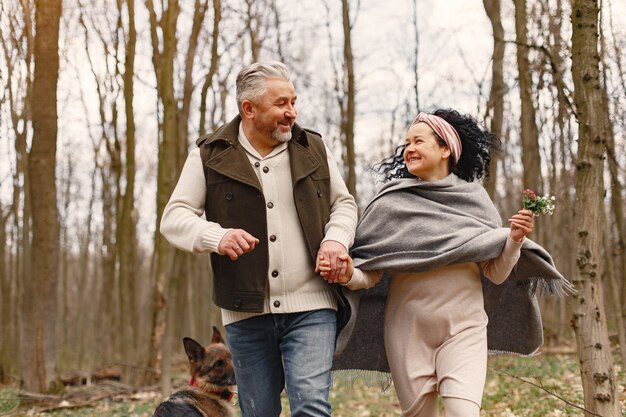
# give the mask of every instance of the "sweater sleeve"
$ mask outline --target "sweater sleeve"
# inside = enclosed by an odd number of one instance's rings
[[[516,242],[509,237],[509,236],[501,253],[498,257],[487,261],[483,261],[480,263],[484,274],[488,279],[496,284],[502,284],[507,278],[520,257],[520,253],[523,242]]]
[[[383,271],[374,270],[370,271],[364,271],[358,268],[354,268],[353,276],[350,280],[345,286],[352,290],[364,289],[365,288],[370,288],[377,284],[381,279],[383,275]]]
[[[330,212],[330,219],[325,228],[325,236],[323,241],[331,240],[336,241],[344,245],[348,250],[353,243],[357,221],[357,206],[354,197],[350,194],[337,166],[337,164],[330,150],[326,147],[327,158],[330,174],[330,201],[331,205]]]
[[[167,239],[169,243],[178,248],[190,252],[217,252],[219,243],[224,235],[229,229],[224,229],[217,223],[208,221],[203,217],[206,194],[206,183],[199,148],[195,148],[190,153],[183,167],[180,177],[172,194],[164,210],[160,225],[160,232]]]

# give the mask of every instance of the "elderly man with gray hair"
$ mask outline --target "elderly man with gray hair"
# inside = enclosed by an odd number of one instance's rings
[[[253,63],[238,74],[236,83],[239,114],[231,121],[197,140],[198,147],[190,152],[174,191],[163,213],[160,230],[172,245],[186,251],[211,254],[214,302],[220,307],[233,358],[242,417],[279,417],[281,410],[280,395],[286,385],[292,416],[330,416],[329,391],[337,325],[337,310],[342,302],[333,281],[346,272],[338,257],[346,252],[353,242],[357,219],[356,205],[343,180],[331,153],[318,134],[296,124],[296,94],[287,67],[280,62]],[[317,274],[319,257],[329,260],[334,270],[325,281]]]

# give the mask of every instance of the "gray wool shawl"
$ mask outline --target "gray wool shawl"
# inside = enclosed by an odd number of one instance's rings
[[[394,180],[384,185],[365,210],[357,228],[355,243],[351,250],[354,266],[364,270],[381,270],[387,272],[430,271],[447,265],[490,260],[500,255],[510,232],[509,227],[503,227],[500,215],[480,183],[469,183],[451,174],[441,180],[428,182],[413,178]],[[543,342],[542,321],[536,297],[537,289],[550,293],[562,295],[574,291],[572,286],[557,270],[549,253],[539,245],[527,238],[522,246],[520,258],[506,281],[498,286],[481,275],[485,309],[488,316],[488,347],[491,352],[507,352],[528,355],[534,354]],[[334,365],[335,370],[356,369],[389,372],[383,341],[384,311],[390,275],[385,273],[383,279],[372,289],[353,291],[343,287],[343,292],[351,311],[350,318],[338,334],[336,355]]]

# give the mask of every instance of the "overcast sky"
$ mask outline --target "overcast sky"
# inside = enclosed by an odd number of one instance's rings
[[[492,49],[491,29],[481,0],[419,0],[417,10],[419,33],[418,65],[421,109],[430,111],[436,107],[452,107],[475,115],[483,109],[490,84],[490,64]],[[381,138],[398,144],[401,140],[401,126],[394,135],[389,134],[392,111],[411,96],[413,87],[412,62],[414,58],[413,0],[361,0],[352,35],[357,83],[356,151],[361,155],[380,154]],[[289,53],[308,56],[308,68],[296,69],[297,73],[308,72],[313,88],[299,89],[299,122],[329,137],[337,126],[325,126],[320,123],[322,103],[329,100],[314,86],[332,75],[324,0],[278,0],[284,30],[293,36],[282,38]],[[91,98],[88,110],[90,122],[95,127],[98,123],[97,103],[93,98],[93,79],[84,58],[84,41],[73,35],[61,45],[64,55],[72,62],[63,64],[59,85],[59,164],[63,167],[70,155],[77,165],[77,176],[88,178],[94,165],[90,138],[85,126],[85,112],[80,99],[81,94]],[[151,47],[145,32],[138,44],[136,95],[135,101],[138,129],[139,189],[137,199],[149,206],[153,204],[156,173],[156,141],[154,79],[151,61]],[[9,167],[13,164],[12,141],[7,141],[8,123],[7,112],[4,108],[0,130],[0,200],[4,203],[10,202],[11,186]],[[611,7],[614,27],[618,30],[617,36],[626,36],[626,0],[604,0],[605,8]],[[329,4],[332,23],[332,41],[336,51],[341,51],[342,35],[340,1],[326,0]],[[514,38],[513,0],[502,2],[506,39]],[[75,22],[75,0],[65,0],[65,22]],[[138,28],[145,27],[146,15],[141,2],[137,2]],[[104,10],[108,7],[105,0],[92,0],[94,7]],[[509,85],[515,85],[515,71],[505,73]],[[507,59],[514,60],[515,49],[507,45]],[[154,226],[148,219],[143,229],[153,234]],[[232,118],[236,111],[232,92],[230,99]],[[265,51],[261,59],[277,59]],[[65,30],[80,32],[80,28],[64,26]],[[233,67],[231,85],[239,68]],[[84,188],[75,191],[82,196],[89,190]],[[406,123],[409,118],[401,117],[396,124]],[[228,0],[223,4],[230,5],[241,0]],[[192,128],[190,141],[198,134]],[[295,79],[296,88],[304,80]],[[187,8],[192,3],[182,2]]]

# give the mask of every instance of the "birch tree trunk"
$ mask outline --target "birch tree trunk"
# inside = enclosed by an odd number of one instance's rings
[[[578,137],[578,159],[576,177],[575,222],[577,270],[574,275],[574,284],[578,292],[574,299],[572,323],[576,337],[586,409],[604,417],[619,417],[620,407],[605,314],[603,290],[599,265],[603,264],[602,246],[604,198],[603,165],[605,133],[603,115],[597,110],[602,108],[601,86],[599,77],[598,22],[599,7],[596,0],[572,0],[572,72],[575,90],[574,96],[579,126]]]
[[[54,0],[36,0],[35,5],[36,27],[34,49],[34,71],[32,103],[33,135],[32,147],[29,153],[30,186],[32,199],[33,236],[32,251],[32,292],[24,294],[27,300],[38,300],[30,305],[33,310],[33,333],[28,335],[28,342],[24,345],[30,351],[31,360],[27,362],[28,370],[25,374],[24,385],[26,389],[46,392],[56,377],[55,372],[56,358],[55,325],[57,306],[56,294],[58,277],[59,231],[55,176],[57,135],[57,85],[59,70],[59,52],[58,47],[60,18],[62,11],[61,2]]]

